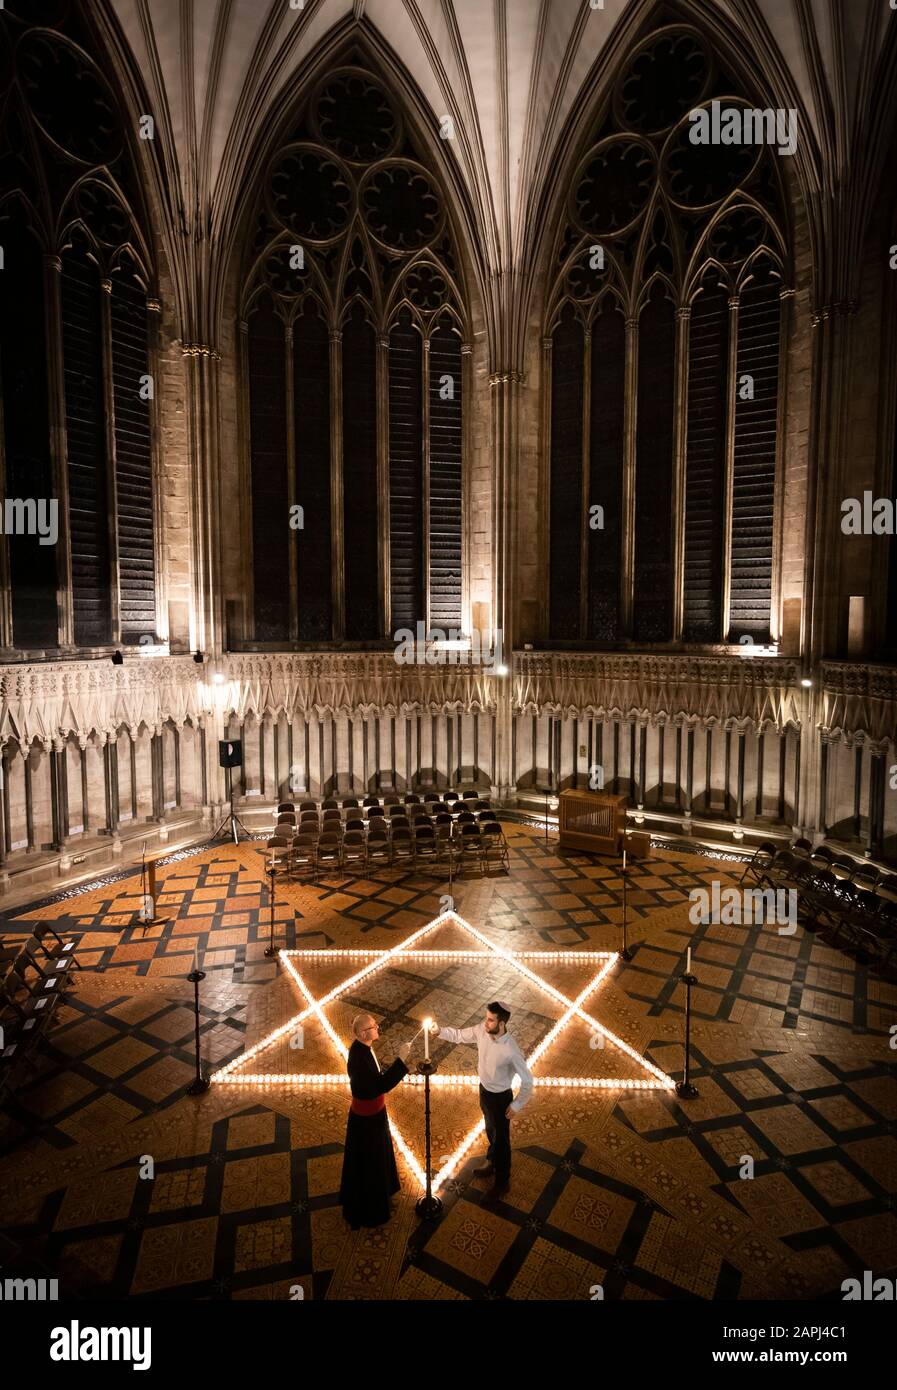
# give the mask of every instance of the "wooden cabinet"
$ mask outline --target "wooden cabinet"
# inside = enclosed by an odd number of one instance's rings
[[[598,792],[571,790],[562,791],[559,798],[559,848],[591,851],[598,854],[617,855],[620,851],[621,840],[625,827],[627,796]]]

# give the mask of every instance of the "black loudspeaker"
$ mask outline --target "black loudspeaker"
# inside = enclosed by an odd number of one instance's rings
[[[240,766],[242,762],[242,740],[226,741],[228,740],[219,740],[219,765],[223,768],[231,768]]]

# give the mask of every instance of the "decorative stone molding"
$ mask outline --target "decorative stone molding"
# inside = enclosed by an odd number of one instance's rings
[[[374,717],[425,712],[489,712],[497,707],[498,685],[505,683],[485,666],[458,663],[430,666],[397,664],[392,652],[363,653],[263,654],[230,655],[227,665],[234,696],[232,711],[239,718],[302,714],[310,714],[320,718],[353,713]]]
[[[512,703],[516,712],[615,719],[648,723],[754,730],[800,728],[799,669],[789,658],[746,660],[738,657],[660,656],[637,654],[533,653],[514,653]]]
[[[203,356],[208,357],[215,361],[221,361],[221,355],[219,351],[207,345],[201,344],[188,344],[184,343],[181,349],[183,357],[196,357]]]
[[[45,744],[55,738],[75,738],[82,747],[93,737],[101,744],[115,737],[122,726],[137,732],[142,724],[150,727],[170,719],[178,726],[197,723],[201,712],[200,683],[191,657],[140,659],[115,668],[107,661],[66,662],[0,667],[0,737],[16,740],[22,749],[37,741]]]
[[[240,719],[354,716],[366,717],[497,712],[507,693],[514,713],[620,719],[641,724],[730,729],[737,732],[800,729],[803,704],[799,666],[793,659],[680,654],[516,652],[507,677],[497,677],[491,667],[470,663],[398,665],[391,650],[374,652],[254,653],[230,654],[218,664],[225,682],[218,688],[189,656],[136,659],[116,668],[105,661],[66,662],[0,667],[0,743],[13,742],[22,752],[37,744],[46,749],[72,737],[82,749],[93,739],[101,745],[124,732],[133,740],[142,729],[154,734],[164,726],[203,728],[214,711]],[[816,724],[830,741],[867,744],[884,751],[897,730],[897,668],[824,662],[819,671]]]
[[[847,299],[821,306],[811,314],[811,323],[814,328],[831,317],[852,317],[858,312],[858,301],[854,299]]]
[[[866,745],[875,753],[886,753],[890,745],[897,743],[897,667],[868,665],[840,662],[823,662],[821,668],[821,703],[818,726],[828,742],[853,746]]]

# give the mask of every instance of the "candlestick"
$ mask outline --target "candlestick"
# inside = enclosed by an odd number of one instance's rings
[[[625,874],[626,866],[626,851],[624,847],[622,854],[622,863],[623,871]]]
[[[193,960],[192,973],[197,973],[199,970],[198,943],[198,939],[195,943]]]
[[[686,974],[691,974],[691,949],[690,945],[687,949]]]
[[[429,1034],[432,1021],[430,1018],[426,1018],[423,1023],[424,1039],[424,1060],[429,1061]]]

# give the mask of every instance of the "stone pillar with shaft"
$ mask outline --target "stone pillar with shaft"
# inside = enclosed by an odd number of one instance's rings
[[[519,518],[516,511],[519,419],[523,374],[516,366],[493,373],[489,378],[491,411],[493,544],[492,619],[492,665],[484,668],[488,676],[496,719],[496,757],[497,793],[500,799],[508,799],[513,792],[511,769],[514,677],[513,672],[514,617],[513,598]],[[513,291],[513,285],[506,285],[506,292]]]

